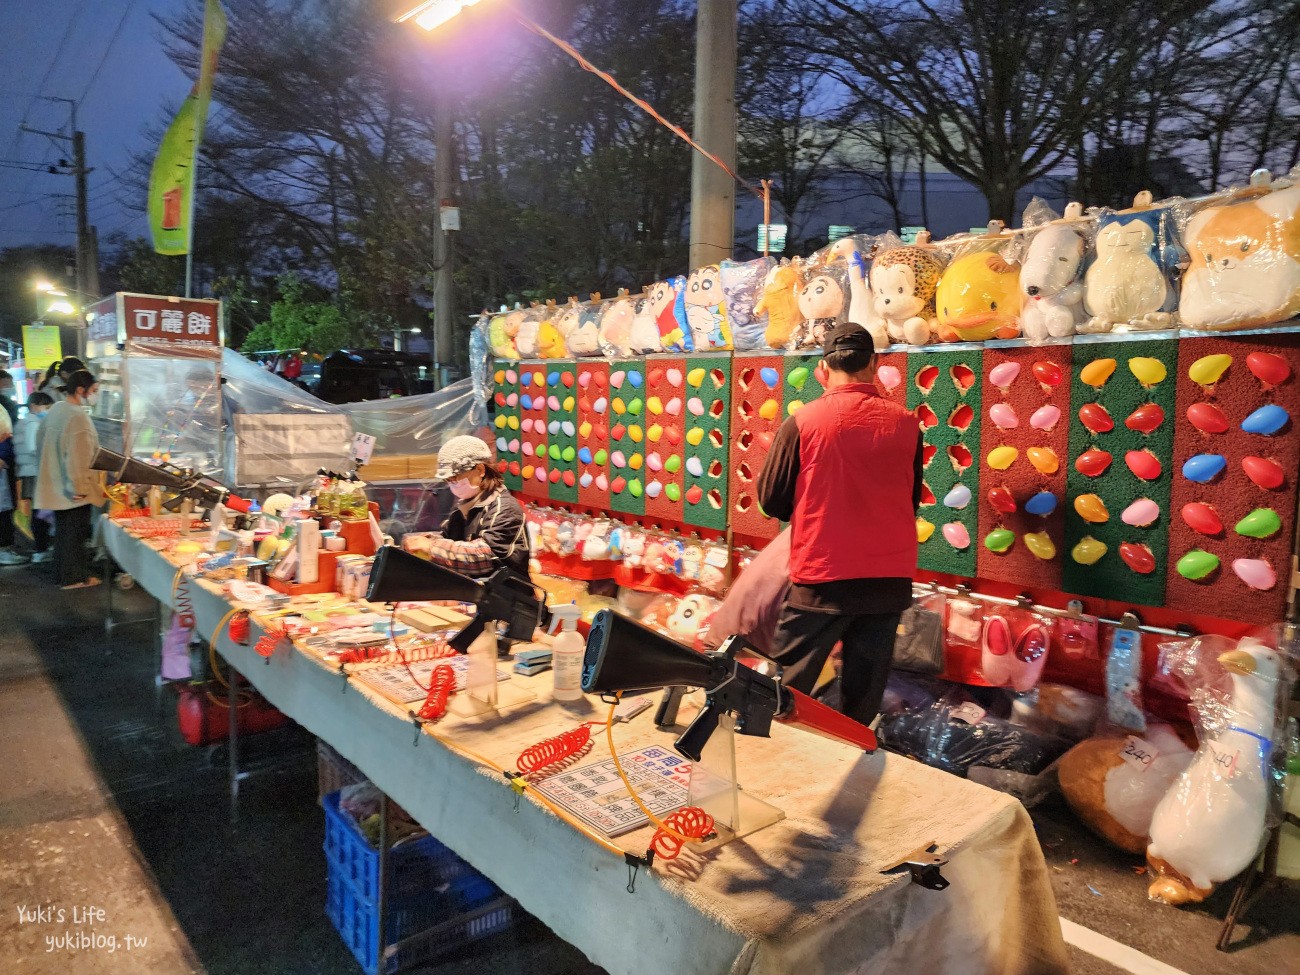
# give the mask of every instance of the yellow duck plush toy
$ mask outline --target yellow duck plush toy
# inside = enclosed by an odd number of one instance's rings
[[[936,299],[940,336],[943,340],[977,341],[995,338],[1015,338],[1019,333],[1019,321],[1022,297],[1019,286],[1019,269],[996,253],[976,252],[960,257],[947,267],[939,282]]]

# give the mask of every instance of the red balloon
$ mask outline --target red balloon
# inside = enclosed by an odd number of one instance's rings
[[[1149,574],[1155,570],[1155,560],[1152,552],[1147,546],[1128,542],[1123,542],[1119,548],[1119,553],[1122,559],[1131,570],[1139,574]]]
[[[1228,420],[1216,404],[1202,402],[1190,405],[1186,412],[1187,419],[1196,429],[1204,433],[1223,433],[1229,428]]]
[[[573,471],[569,470],[563,471],[563,482],[568,487],[572,487],[576,484],[576,479]]]
[[[937,417],[933,410],[927,404],[923,403],[916,407],[915,413],[923,430],[936,426],[938,422]],[[937,374],[937,367],[926,367],[929,368],[936,368]]]
[[[1060,366],[1053,361],[1038,361],[1032,365],[1031,370],[1035,378],[1042,386],[1055,387],[1061,383],[1063,376]]]
[[[1113,419],[1105,407],[1098,403],[1088,403],[1081,407],[1078,414],[1081,422],[1091,433],[1098,434],[1113,430],[1114,426]]]
[[[1156,479],[1160,476],[1162,469],[1159,459],[1149,451],[1143,450],[1139,451],[1127,451],[1125,458],[1126,464],[1132,473],[1142,480],[1151,481]]]
[[[498,471],[503,474],[507,472],[509,467],[508,462],[503,459],[498,462],[496,466]]]
[[[626,486],[626,481],[623,477],[619,476],[612,481],[610,486],[611,490],[614,494],[621,494]]]
[[[1157,403],[1146,403],[1134,410],[1125,421],[1126,428],[1148,434],[1153,432],[1160,427],[1165,418],[1164,411]]]
[[[551,469],[549,476],[550,483],[558,483],[561,478],[561,472],[557,469]]]
[[[648,384],[651,388],[656,388],[663,382],[664,376],[664,371],[658,367],[649,371],[647,378]]]
[[[562,374],[561,379],[564,386],[568,388],[572,388],[575,382],[575,376],[571,373],[566,372]]]
[[[622,424],[617,424],[612,428],[611,432],[613,439],[617,441],[621,441],[626,432],[626,427]]]
[[[688,503],[692,505],[699,504],[704,495],[703,491],[697,484],[688,489],[685,496]]]
[[[989,489],[987,496],[989,503],[996,511],[1006,514],[1014,514],[1017,510],[1017,504],[1010,490],[1004,486],[999,486]]]
[[[1283,383],[1290,377],[1292,370],[1289,362],[1283,357],[1274,353],[1260,352],[1255,352],[1248,355],[1246,360],[1248,368],[1262,382],[1273,387]]]
[[[1106,471],[1112,460],[1111,454],[1105,451],[1093,448],[1086,451],[1075,460],[1075,467],[1080,473],[1090,477],[1098,477]]]
[[[927,483],[923,482],[922,487],[920,504],[924,506],[932,505],[936,503],[936,498]]]
[[[1211,505],[1200,502],[1193,502],[1183,506],[1180,512],[1185,523],[1194,530],[1204,535],[1214,536],[1220,534],[1223,530],[1222,522],[1216,511]]]
[[[506,398],[505,393],[499,392],[495,394],[494,399],[496,405],[503,407],[506,405]]]
[[[1270,490],[1280,487],[1286,478],[1282,468],[1275,461],[1255,456],[1248,456],[1242,459],[1243,470],[1254,483],[1261,488]]]
[[[509,468],[509,472],[514,476],[520,476],[521,472],[521,466],[519,462],[515,461],[510,463]]]

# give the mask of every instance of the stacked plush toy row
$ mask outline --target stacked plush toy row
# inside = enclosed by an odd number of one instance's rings
[[[870,330],[878,347],[1023,337],[1034,344],[1083,333],[1176,328],[1228,330],[1266,326],[1300,315],[1300,182],[1259,178],[1247,188],[1194,204],[1187,201],[1141,202],[1131,210],[1083,212],[1075,205],[1059,219],[1038,200],[1026,212],[1024,230],[1004,233],[995,223],[986,236],[959,235],[942,242],[905,245],[893,234],[847,237],[805,259],[722,262],[646,287],[642,294],[540,305],[481,317],[480,338],[498,359],[633,357],[647,354],[772,349],[793,351],[819,348],[827,329],[849,320]]]

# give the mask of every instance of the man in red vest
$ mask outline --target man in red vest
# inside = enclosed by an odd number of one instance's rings
[[[875,386],[875,354],[872,339],[866,331],[850,322],[826,335],[823,359],[816,370],[827,391],[785,421],[776,436],[758,482],[758,497],[766,514],[791,523],[790,588],[774,640],[786,685],[810,694],[836,641],[842,641],[842,712],[866,724],[874,719],[882,699],[900,615],[911,604],[911,586],[917,558],[915,517],[921,494],[922,441],[918,420],[903,407],[882,397]]]

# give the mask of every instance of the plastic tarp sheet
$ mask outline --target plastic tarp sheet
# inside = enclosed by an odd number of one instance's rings
[[[420,467],[432,469],[432,462],[445,441],[457,435],[470,434],[478,436],[490,445],[493,441],[488,425],[485,403],[476,393],[474,380],[465,379],[432,393],[386,400],[364,401],[337,407],[351,418],[355,431],[376,437],[372,463],[376,466],[385,458],[409,457],[423,459]]]

